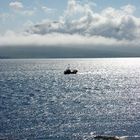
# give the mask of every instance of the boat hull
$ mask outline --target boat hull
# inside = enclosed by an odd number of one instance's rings
[[[65,76],[67,74],[77,74],[78,70],[72,70],[74,71],[68,70],[64,71]]]

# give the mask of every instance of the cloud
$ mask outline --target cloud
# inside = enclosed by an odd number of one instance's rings
[[[35,11],[33,10],[25,10],[21,12],[21,14],[26,16],[30,16],[34,15]]]
[[[87,36],[76,34],[72,35],[70,34],[54,33],[42,35],[38,34],[27,34],[26,32],[21,34],[22,33],[16,33],[12,31],[7,31],[3,37],[1,34],[0,39],[0,46],[20,46],[18,45],[25,46],[67,46],[65,47],[70,46],[91,46],[91,47],[98,46],[129,46],[133,45],[134,46],[138,46],[138,43],[140,43],[140,40],[128,41],[130,40],[119,40],[112,38],[108,38],[101,36]]]
[[[53,13],[57,10],[51,8],[45,7],[47,6],[42,6],[41,8],[44,12],[49,13]]]
[[[94,12],[89,3],[85,3],[87,4],[82,4],[76,0],[69,0],[67,8],[64,12],[60,19],[56,21],[48,20],[44,20],[36,24],[31,24],[27,30],[23,33],[17,34],[13,32],[7,32],[4,36],[0,36],[0,46],[13,45],[33,45],[37,46],[44,45],[48,46],[51,45],[55,46],[60,45],[68,46],[72,45],[76,45],[80,46],[81,45],[98,46],[102,45],[107,46],[138,46],[140,42],[140,18],[134,16],[134,11],[137,9],[132,5],[126,5],[117,9],[112,7],[108,7],[99,12]],[[46,11],[50,8],[45,7],[41,7]]]
[[[34,15],[35,11],[35,9],[29,9],[25,7],[24,7],[22,3],[18,1],[14,1],[16,2],[10,2],[9,5],[14,11],[14,14],[19,14],[25,16],[30,16]]]
[[[82,57],[117,57],[140,56],[140,50],[139,43],[140,45],[140,40],[135,40],[131,41],[127,40],[117,40],[113,38],[107,38],[100,36],[84,36],[77,34],[72,35],[70,34],[54,33],[42,35],[38,34],[19,34],[9,31],[3,36],[0,36],[0,57],[3,58],[47,58],[45,57],[52,58],[73,57],[77,58]]]
[[[92,3],[86,4],[82,4],[78,1],[74,0],[68,0],[68,4],[66,10],[65,9],[64,14],[63,19],[64,17],[66,21],[66,19],[69,20],[67,19],[73,20],[71,19],[76,19],[83,16],[84,15],[88,13],[92,14],[93,13],[90,6],[91,4]]]
[[[39,34],[43,35],[52,33],[73,34],[71,35],[78,34],[84,36],[90,36],[88,37],[97,36],[101,36],[107,38],[113,38],[119,40],[134,40],[140,37],[140,18],[135,17],[133,14],[135,7],[131,5],[127,5],[120,8],[121,9],[117,9],[110,7],[109,7],[103,10],[99,13],[96,13],[92,10],[90,6],[86,4],[82,5],[74,0],[69,0],[67,9],[66,9],[64,14],[61,18],[61,19],[57,21],[53,21],[47,20],[47,21],[36,24],[29,29],[27,31],[32,34]],[[80,13],[80,15],[76,15],[76,13]]]
[[[9,6],[15,10],[21,10],[23,8],[23,4],[21,2],[15,1],[16,2],[11,2],[10,1]]]
[[[34,25],[34,24],[31,20],[27,20],[23,25],[24,28],[28,28]]]
[[[125,12],[129,14],[133,14],[136,9],[135,6],[129,4],[120,8]]]
[[[84,11],[83,7],[74,0],[68,0],[68,4],[66,12],[65,10],[66,15],[70,15],[74,14],[78,12],[83,13]]]

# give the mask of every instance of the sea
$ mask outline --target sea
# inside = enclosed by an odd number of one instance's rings
[[[0,62],[0,139],[3,140],[94,140],[94,136],[116,136],[126,140],[140,140],[140,58],[95,58],[93,59],[1,59]],[[68,66],[79,71],[77,74],[64,75],[64,71]]]

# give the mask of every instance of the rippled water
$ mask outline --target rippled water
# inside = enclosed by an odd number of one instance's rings
[[[50,60],[46,59],[36,60],[0,60],[0,138],[6,139],[35,139],[58,140],[91,140],[96,135],[108,135],[127,136],[129,140],[140,140],[140,59],[132,58],[134,59],[74,59]],[[75,75],[64,75],[63,72],[69,63],[73,69],[74,67],[80,71]]]

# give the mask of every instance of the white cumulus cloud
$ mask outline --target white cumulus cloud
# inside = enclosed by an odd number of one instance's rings
[[[113,38],[118,40],[122,40],[124,39],[128,40],[132,40],[136,39],[140,37],[140,18],[134,16],[133,14],[135,7],[131,5],[127,5],[118,9],[111,7],[104,9],[99,13],[94,12],[87,4],[83,5],[81,5],[74,0],[69,0],[67,9],[65,11],[64,15],[61,19],[57,21],[53,21],[47,20],[47,21],[36,24],[29,29],[28,30],[29,33],[34,34],[39,34],[43,35],[52,33],[73,34],[78,34],[84,36],[101,36],[107,38]],[[75,15],[74,12],[77,13],[83,13],[79,16]]]
[[[14,2],[10,2],[9,5],[10,7],[16,10],[19,10],[23,8],[23,4],[20,2],[16,1]]]
[[[136,9],[135,6],[129,4],[120,8],[125,12],[129,14],[133,14]]]
[[[0,36],[0,46],[13,44],[11,45],[47,45],[45,46],[52,45],[59,45],[57,44],[66,45],[79,45],[81,44],[93,46],[99,45],[112,46],[138,46],[140,42],[140,18],[133,15],[135,10],[136,10],[135,6],[131,5],[126,5],[117,9],[112,7],[108,7],[97,13],[92,8],[89,3],[82,4],[76,0],[68,0],[68,4],[66,9],[60,19],[56,21],[48,20],[44,20],[36,24],[31,24],[27,30],[23,33],[18,34],[9,32],[4,35],[5,36]],[[48,11],[49,11],[49,8],[44,6],[42,9]],[[24,6],[19,6],[22,7]]]

